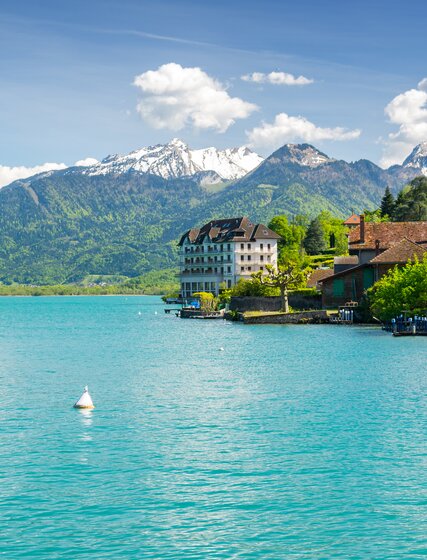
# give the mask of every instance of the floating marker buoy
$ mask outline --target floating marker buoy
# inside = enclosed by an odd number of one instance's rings
[[[156,310],[154,314],[157,315],[158,313]]]
[[[220,350],[218,351],[224,351],[224,348],[222,347],[218,349]]]
[[[143,314],[139,311],[138,314],[140,316]]]
[[[74,408],[85,409],[91,409],[95,408],[91,397],[88,391],[88,386],[85,386],[84,391],[79,400],[74,404]]]

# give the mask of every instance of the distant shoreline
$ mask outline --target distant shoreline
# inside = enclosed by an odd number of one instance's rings
[[[125,297],[150,297],[161,297],[165,294],[131,294],[127,293],[107,294],[87,294],[81,293],[83,294],[0,294],[0,298],[9,298],[13,297],[26,298],[49,297]]]

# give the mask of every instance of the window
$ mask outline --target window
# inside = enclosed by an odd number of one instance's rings
[[[344,279],[340,278],[335,278],[333,281],[333,296],[337,297],[341,297],[344,296]]]
[[[251,245],[249,242],[247,245],[248,250],[251,250]]]
[[[272,249],[271,248],[271,246],[269,243],[267,246],[268,250]]]
[[[263,250],[263,243],[261,243],[260,246],[260,250]]]
[[[244,257],[245,256],[241,255],[241,261],[244,261]]]
[[[262,254],[260,257],[260,261],[263,262],[264,258]]]
[[[230,273],[231,273],[231,266],[228,266],[227,268],[227,272]]]
[[[229,244],[227,244],[227,250],[230,251],[231,249],[231,245]]]
[[[241,266],[241,272],[245,271],[244,270],[244,266]]]
[[[227,287],[230,288],[231,288],[231,280],[228,280],[227,283]]]
[[[264,268],[265,267],[261,266],[259,267],[262,272],[264,269]]]
[[[251,255],[248,255],[247,258],[248,261],[251,261]]]
[[[244,250],[244,245],[242,242],[240,246],[241,250]]]
[[[247,270],[250,271],[251,271],[251,266],[248,266]]]

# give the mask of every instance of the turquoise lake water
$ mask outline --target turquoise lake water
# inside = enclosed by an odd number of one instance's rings
[[[0,298],[0,553],[4,558],[55,559],[374,559],[423,558],[427,556],[427,338],[396,338],[375,328],[324,326],[247,326],[219,321],[182,320],[165,314],[159,297],[39,298]],[[87,383],[97,409],[83,413],[71,407]]]

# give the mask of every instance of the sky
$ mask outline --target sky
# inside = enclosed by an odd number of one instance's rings
[[[44,169],[101,159],[112,153],[124,153],[178,137],[194,148],[248,145],[265,157],[283,144],[309,142],[333,157],[353,161],[365,157],[385,167],[402,162],[415,145],[427,139],[427,36],[425,29],[427,2],[390,0],[346,2],[333,0],[295,2],[286,0],[216,0],[212,2],[197,0],[54,0],[22,0],[15,2],[0,0],[0,185]]]

